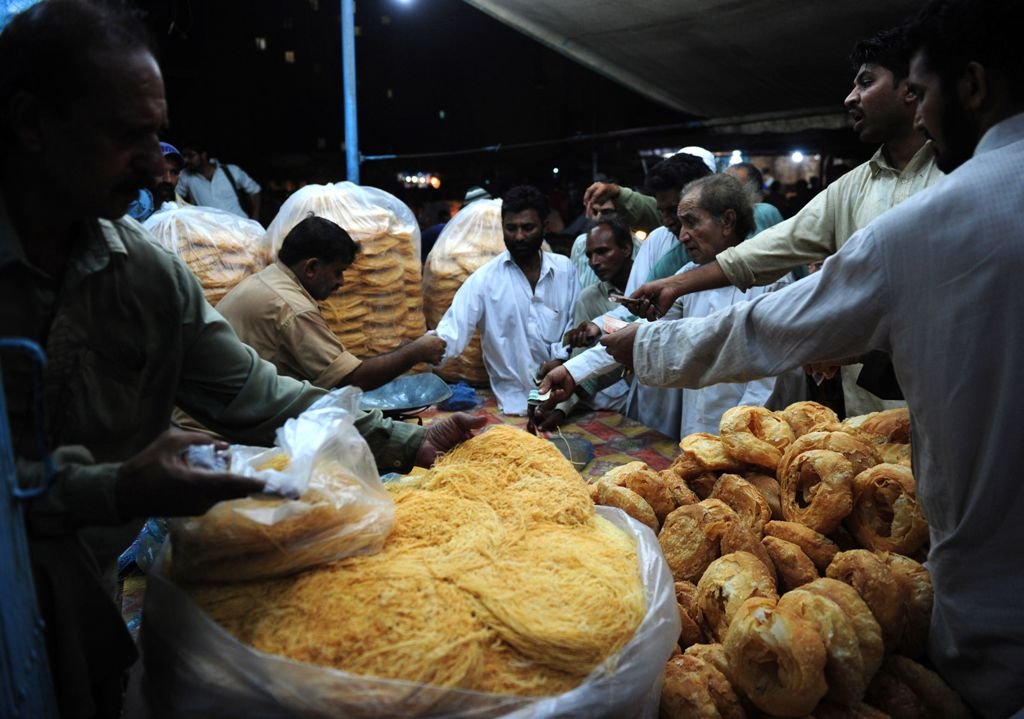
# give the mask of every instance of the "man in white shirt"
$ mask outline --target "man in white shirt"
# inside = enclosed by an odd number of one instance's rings
[[[243,217],[259,218],[261,187],[243,170],[237,165],[224,163],[209,157],[206,149],[193,143],[182,147],[185,166],[179,177],[177,192],[195,205],[215,207]],[[248,206],[243,208],[243,199]]]
[[[480,329],[484,363],[501,413],[525,416],[529,391],[535,388],[535,373],[567,358],[562,336],[572,327],[573,308],[580,290],[575,270],[569,258],[541,251],[549,205],[543,194],[533,186],[519,186],[509,190],[503,197],[502,224],[506,251],[473,273],[458,291],[435,332],[447,343],[442,363],[462,353],[472,338],[474,330]]]
[[[817,273],[780,291],[706,318],[652,323],[605,338],[614,357],[635,367],[638,379],[654,384],[692,387],[772,373],[800,364],[882,349],[890,355],[913,418],[913,462],[917,495],[930,525],[929,569],[935,594],[929,637],[929,658],[942,677],[985,718],[1019,716],[1024,709],[1024,578],[1020,557],[1024,539],[1024,496],[1019,475],[1024,462],[1024,403],[1019,399],[1024,362],[1024,294],[1020,286],[1024,265],[1024,187],[1019,175],[1024,159],[1024,62],[1015,37],[1024,23],[1024,4],[1014,0],[931,0],[910,28],[914,48],[909,84],[919,100],[918,124],[932,137],[939,169],[951,173],[943,182],[911,198],[855,234]]]

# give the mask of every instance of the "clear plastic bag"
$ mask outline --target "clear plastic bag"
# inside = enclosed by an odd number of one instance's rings
[[[360,676],[260,653],[238,642],[205,614],[185,592],[166,577],[166,555],[149,575],[143,619],[144,695],[156,717],[303,717],[307,719],[340,719],[348,717],[514,717],[518,719],[549,717],[657,717],[662,669],[675,648],[680,629],[673,580],[654,533],[616,508],[596,507],[598,513],[635,540],[648,609],[630,642],[600,665],[575,689],[554,697],[520,697],[483,693]],[[129,716],[138,707],[126,707]]]
[[[328,324],[348,351],[361,358],[375,356],[393,350],[405,342],[422,336],[425,331],[421,292],[420,233],[412,211],[392,195],[376,188],[360,187],[348,181],[335,184],[306,186],[292,194],[284,203],[268,229],[266,242],[276,254],[288,232],[303,219],[311,214],[329,219],[344,228],[361,247],[352,267],[346,273],[344,287],[319,304]]]
[[[191,581],[238,581],[281,576],[356,554],[379,552],[394,524],[394,503],[380,481],[371,451],[354,426],[360,392],[352,387],[330,393],[278,430],[276,448],[233,447],[229,455],[231,472],[266,480],[268,490],[295,500],[267,494],[219,503],[201,517],[171,519],[171,534],[175,547],[173,570],[175,576]]]
[[[423,279],[423,306],[428,328],[435,329],[450,305],[455,293],[472,273],[505,251],[501,217],[501,199],[476,201],[460,210],[445,226],[425,261]],[[462,354],[446,363],[437,373],[449,382],[465,381],[476,386],[488,386],[488,377],[483,361],[478,331]]]
[[[263,269],[270,260],[264,244],[264,229],[259,223],[216,208],[184,206],[158,212],[147,219],[143,225],[161,246],[179,256],[199,279],[208,302],[214,305],[242,279]]]

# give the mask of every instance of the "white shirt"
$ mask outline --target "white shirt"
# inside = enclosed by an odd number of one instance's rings
[[[480,329],[484,363],[501,413],[526,415],[528,392],[536,387],[532,374],[545,360],[566,358],[568,354],[562,342],[563,335],[572,328],[573,310],[579,291],[579,285],[572,262],[564,256],[543,252],[540,275],[535,289],[531,288],[528,280],[506,251],[474,272],[456,293],[450,306],[435,331],[447,344],[442,363],[461,354],[472,338],[474,330]]]
[[[718,434],[721,416],[726,410],[740,405],[755,406],[764,406],[775,389],[775,377],[750,379],[746,382],[721,383],[698,389],[682,389],[682,410],[679,431],[680,438],[698,432]],[[730,286],[703,291],[681,296],[667,314],[665,319],[674,319],[678,317],[704,317],[730,306],[779,289],[790,283],[792,277],[788,275],[771,285],[753,288],[745,293],[738,288]],[[696,269],[698,265],[691,262],[684,266],[677,274]]]
[[[1024,707],[1024,490],[1022,486],[1024,406],[1021,396],[1024,350],[1024,184],[1019,177],[1024,161],[1024,113],[994,125],[981,140],[972,158],[942,182],[911,197],[855,234],[817,273],[782,290],[704,318],[646,324],[639,328],[633,357],[638,378],[650,384],[693,387],[774,374],[807,362],[831,360],[875,349],[889,352],[913,418],[913,464],[918,496],[930,525],[929,567],[935,594],[929,642],[929,657],[944,679],[986,717],[1006,717]]]
[[[218,160],[214,159],[210,162],[216,166],[212,179],[208,180],[203,174],[184,171],[180,174],[176,192],[197,205],[216,207],[242,217],[248,217],[241,207],[234,189],[224,171],[222,164]],[[260,193],[261,187],[237,165],[228,164],[226,165],[239,189],[250,195]]]
[[[628,297],[638,288],[647,281],[654,266],[674,245],[679,240],[673,233],[663,226],[653,230],[635,253],[634,262],[624,294]]]

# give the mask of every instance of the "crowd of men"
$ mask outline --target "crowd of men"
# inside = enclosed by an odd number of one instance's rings
[[[1013,390],[1024,355],[1017,321],[1024,298],[1015,286],[1024,264],[1024,186],[1014,175],[1024,157],[1024,62],[1009,38],[1022,19],[1021,5],[1010,0],[930,0],[912,21],[859,43],[853,51],[854,85],[845,102],[859,138],[880,147],[871,159],[824,189],[787,221],[763,201],[757,168],[740,164],[720,174],[701,148],[688,148],[651,169],[643,191],[597,182],[585,194],[590,225],[567,257],[542,250],[550,203],[534,186],[514,187],[501,195],[504,251],[466,279],[435,331],[384,356],[360,359],[350,354],[328,328],[315,303],[339,289],[360,248],[343,228],[325,218],[309,217],[290,230],[273,265],[245,280],[212,309],[184,264],[158,248],[125,212],[144,187],[159,201],[217,206],[242,217],[258,213],[260,187],[239,167],[218,162],[196,143],[177,148],[158,139],[168,117],[161,74],[145,32],[125,13],[76,0],[48,0],[18,15],[0,36],[0,335],[32,338],[46,349],[45,405],[57,471],[55,485],[26,512],[32,563],[62,717],[118,717],[124,674],[136,653],[112,598],[109,567],[144,517],[199,514],[216,502],[260,490],[255,480],[192,468],[181,457],[186,446],[214,441],[207,434],[168,429],[175,406],[228,441],[269,444],[275,428],[336,386],[378,387],[421,361],[438,365],[460,354],[479,330],[490,384],[502,413],[527,414],[531,389],[552,394],[534,419],[541,430],[553,429],[582,407],[621,411],[674,437],[715,429],[722,411],[737,404],[782,405],[800,398],[802,367],[842,372],[847,414],[886,408],[879,376],[890,377],[912,412],[917,492],[932,529],[928,564],[935,591],[928,659],[983,717],[1006,717],[1024,708],[1024,576],[1017,561],[1024,496],[1014,480],[1024,458],[1015,434],[1024,414]],[[382,472],[424,465],[472,434],[484,421],[461,413],[425,428],[388,420],[375,411],[356,420]],[[20,483],[39,484],[46,470],[33,436],[31,370],[24,358],[4,352],[2,370]],[[820,271],[798,280],[791,271],[826,259]],[[654,230],[638,245],[630,228]]]

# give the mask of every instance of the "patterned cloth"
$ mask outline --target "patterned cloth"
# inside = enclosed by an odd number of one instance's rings
[[[567,438],[577,438],[590,442],[594,447],[594,457],[581,472],[587,479],[593,481],[613,467],[637,460],[643,461],[656,471],[668,468],[679,452],[676,442],[655,430],[615,412],[597,411],[578,416],[577,420],[561,425],[561,434]],[[525,429],[528,421],[526,417],[503,415],[499,412],[493,395],[487,390],[478,390],[485,402],[473,413],[486,415],[488,424],[507,424]],[[425,425],[452,414],[432,408],[421,414]],[[558,437],[557,431],[547,436]]]

